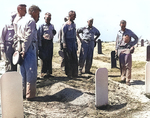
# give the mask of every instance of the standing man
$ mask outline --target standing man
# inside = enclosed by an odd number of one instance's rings
[[[25,16],[26,12],[26,5],[25,4],[21,4],[17,6],[17,14],[13,22],[13,24],[17,24],[18,21],[24,16]]]
[[[20,19],[19,19],[15,21],[16,25],[18,21],[19,20],[24,16],[25,16],[26,12],[26,6],[25,4],[21,4],[17,6],[17,12],[19,13],[15,14],[12,14],[11,19],[11,23],[7,25],[6,24],[4,28],[3,28],[0,40],[1,42],[1,49],[3,57],[5,61],[5,69],[6,73],[8,71],[17,71],[17,65],[14,65],[12,62],[12,58],[13,54],[15,51],[13,47],[14,41],[13,42],[14,37],[13,39],[15,33],[14,28],[14,23],[13,25],[15,18],[16,20],[19,16]]]
[[[100,34],[99,30],[94,27],[93,24],[93,18],[89,18],[87,22],[89,24],[85,27],[79,28],[77,31],[77,36],[81,42],[81,47],[79,59],[79,70],[80,74],[82,74],[82,70],[84,66],[85,63],[85,73],[87,73],[91,74],[90,69],[92,65],[93,55],[94,48],[96,40],[100,35]],[[80,34],[81,32],[82,36],[81,38],[79,34]]]
[[[130,85],[131,75],[132,59],[132,55],[131,55],[134,51],[134,45],[138,42],[138,38],[136,34],[135,34],[130,30],[126,28],[126,22],[125,20],[121,20],[120,23],[121,31],[120,29],[117,35],[116,42],[116,53],[118,54],[120,66],[121,78],[121,82],[126,83],[128,85]],[[131,38],[135,39],[133,40],[135,41],[131,41]],[[123,51],[120,51],[121,50]]]
[[[24,60],[23,61],[21,65],[20,64],[20,69],[23,80],[23,96],[27,98],[27,100],[30,100],[35,97],[36,92],[36,88],[37,72],[37,65],[36,50],[37,34],[36,23],[37,23],[39,19],[39,15],[41,11],[39,7],[34,5],[32,5],[29,9],[28,11],[31,16],[27,17],[24,19],[20,20],[20,25],[17,25],[17,35],[23,40],[24,40],[22,44],[22,48],[21,55]]]
[[[59,32],[58,36],[60,43],[60,49],[59,53],[62,58],[61,67],[62,69],[65,65],[64,56],[63,49],[62,36],[62,27],[65,25],[63,24]],[[64,23],[68,20],[68,16],[64,18]]]
[[[64,26],[62,30],[62,36],[63,50],[64,54],[65,66],[65,71],[66,75],[70,78],[79,76],[78,75],[78,67],[77,52],[77,46],[76,31],[76,26],[74,22],[74,21],[76,17],[76,15],[75,11],[70,11],[68,15],[69,17],[68,16],[68,20],[64,25]]]
[[[46,13],[45,14],[44,20],[45,18],[45,24],[42,24],[39,29],[38,32],[39,49],[39,56],[41,60],[42,64],[41,71],[41,77],[44,77],[45,73],[46,74],[49,76],[51,76],[52,72],[52,65],[53,49],[53,38],[56,33],[56,31],[53,24],[50,23],[51,19],[51,14],[48,12]]]

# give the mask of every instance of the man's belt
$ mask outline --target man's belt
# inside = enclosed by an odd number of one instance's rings
[[[117,54],[119,58],[120,53],[129,54],[130,53],[130,49],[128,48],[121,48],[123,49],[120,48],[118,49],[117,50]]]

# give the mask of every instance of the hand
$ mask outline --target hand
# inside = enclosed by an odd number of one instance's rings
[[[134,53],[134,49],[136,48],[132,47],[131,46],[130,51],[131,54]]]
[[[4,60],[8,59],[6,57],[6,53],[4,52],[0,53],[2,54],[2,59]]]
[[[94,47],[96,47],[96,40],[94,40]]]
[[[67,48],[66,43],[63,43],[63,48]]]
[[[26,52],[22,51],[20,53],[22,58],[24,59],[25,53]]]
[[[82,43],[83,41],[84,40],[80,38],[80,42]]]

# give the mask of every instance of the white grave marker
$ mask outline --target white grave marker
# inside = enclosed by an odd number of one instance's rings
[[[105,105],[109,104],[108,103],[108,70],[105,68],[100,68],[96,71],[95,76],[95,90],[96,88],[95,93],[96,93],[95,98],[95,106],[98,107]]]
[[[25,117],[23,115],[23,101],[22,84],[22,76],[17,72],[7,72],[3,74],[0,80],[1,92],[1,99],[2,113],[2,117],[5,118],[21,118]]]
[[[145,81],[146,89],[146,93],[150,94],[150,62],[147,62],[146,64],[146,68]]]

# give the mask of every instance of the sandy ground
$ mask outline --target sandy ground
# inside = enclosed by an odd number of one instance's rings
[[[110,51],[104,50],[103,54],[98,55],[95,47],[94,58],[93,63],[91,71],[94,74],[82,74],[82,75],[72,79],[66,77],[66,76],[60,67],[60,59],[62,58],[56,56],[59,61],[55,61],[53,58],[53,77],[46,77],[37,79],[37,96],[34,101],[29,101],[25,100],[23,101],[24,105],[24,114],[26,118],[84,118],[150,118],[150,102],[149,98],[145,94],[145,65],[141,67],[135,68],[132,72],[133,77],[131,82],[131,86],[127,86],[126,84],[122,84],[119,82],[112,80],[115,78],[120,78],[119,69],[111,69],[110,58]],[[108,69],[108,104],[104,106],[97,108],[95,106],[95,72],[98,68],[102,68],[104,67]],[[146,46],[142,47],[135,47],[135,51],[132,57],[135,65],[139,62],[146,63]],[[114,42],[112,42],[107,44],[113,51],[114,47]],[[140,74],[142,75],[139,78],[135,75]]]

